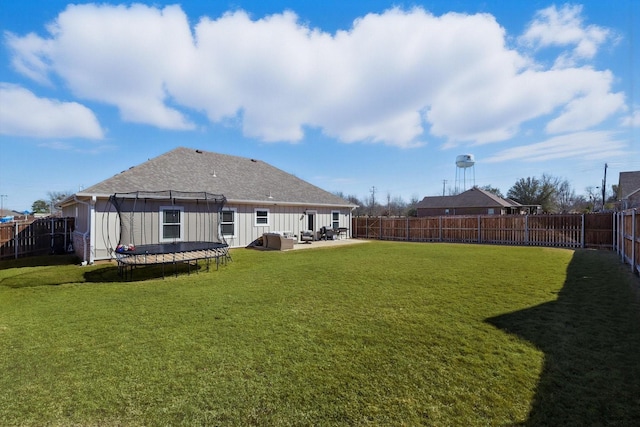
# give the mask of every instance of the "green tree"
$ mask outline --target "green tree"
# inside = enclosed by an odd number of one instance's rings
[[[538,204],[541,183],[536,177],[520,178],[507,192],[507,197],[511,198],[519,203],[526,205],[533,205]]]
[[[32,205],[32,212],[37,213],[48,213],[49,211],[49,204],[44,200],[40,199],[35,201],[34,201]]]
[[[561,209],[560,204],[559,195],[562,194],[564,198],[570,198],[572,191],[567,181],[544,173],[540,179],[534,177],[522,178],[515,183],[508,191],[506,196],[524,205],[541,205],[543,212],[557,212]]]

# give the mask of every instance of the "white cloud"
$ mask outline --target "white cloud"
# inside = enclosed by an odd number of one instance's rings
[[[555,64],[557,68],[571,67],[581,60],[590,59],[595,56],[600,46],[606,41],[613,38],[612,33],[607,29],[594,25],[585,26],[582,16],[582,5],[565,5],[559,9],[554,5],[538,12],[536,16],[520,39],[523,44],[539,49],[550,47],[566,47],[571,49],[562,53],[557,59]]]
[[[623,126],[634,127],[640,127],[640,109],[635,108],[635,110],[631,112],[632,113],[622,119],[621,123]]]
[[[600,123],[613,114],[625,109],[624,103],[625,99],[622,93],[609,93],[613,78],[610,72],[599,72],[589,69],[568,69],[568,78],[564,83],[576,93],[571,99],[567,99],[560,114],[549,122],[546,127],[547,132],[552,133],[572,132],[587,129]]]
[[[560,159],[606,159],[627,154],[627,143],[619,138],[616,133],[607,131],[589,131],[573,133],[554,137],[538,143],[510,148],[482,160],[487,163],[495,163],[515,161],[538,162]]]
[[[18,86],[4,83],[0,83],[0,132],[3,135],[43,138],[72,138],[103,139],[103,132],[97,119],[91,110],[77,102],[62,102],[50,99],[38,97],[28,90]]]
[[[45,85],[51,85],[48,75],[48,70],[49,66],[46,59],[50,54],[48,47],[52,44],[39,37],[35,33],[31,33],[23,37],[19,37],[9,32],[5,32],[5,37],[7,45],[11,48],[14,54],[11,62],[13,66],[18,72],[39,83]]]
[[[621,109],[622,95],[611,92],[612,74],[587,68],[541,69],[520,53],[507,47],[505,31],[490,14],[447,14],[437,17],[419,8],[406,11],[395,9],[358,18],[350,29],[331,34],[302,25],[292,11],[253,20],[241,10],[214,19],[203,17],[192,29],[181,7],[116,6],[88,4],[68,7],[49,28],[50,37],[6,35],[6,39],[15,54],[13,61],[16,70],[39,82],[50,82],[52,73],[62,79],[75,96],[117,106],[124,120],[172,129],[194,129],[193,116],[201,111],[214,123],[240,122],[245,135],[268,141],[300,141],[304,136],[304,127],[313,127],[344,142],[370,141],[405,147],[420,145],[431,135],[444,138],[450,147],[464,142],[485,143],[506,140],[516,135],[524,122],[542,117],[548,119],[547,131],[552,133],[589,129]],[[584,27],[579,8],[550,9],[540,12],[524,39],[539,47],[561,43],[573,46],[575,57],[590,58],[607,32],[597,27]],[[541,32],[545,25],[554,29],[555,36],[547,40]]]

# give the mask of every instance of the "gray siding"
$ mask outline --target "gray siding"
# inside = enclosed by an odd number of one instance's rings
[[[342,209],[327,207],[306,208],[298,206],[264,205],[260,206],[250,205],[229,205],[224,209],[236,209],[236,238],[225,237],[231,247],[245,247],[265,233],[272,232],[290,232],[299,237],[301,232],[308,229],[306,211],[313,211],[316,216],[316,228],[311,231],[318,232],[322,226],[332,227],[332,212],[339,211],[339,227],[350,228],[351,209]],[[269,225],[256,225],[255,208],[269,210]]]
[[[160,212],[161,207],[172,207],[167,201],[150,200],[140,203],[125,205],[123,218],[125,229],[121,236],[120,218],[111,203],[105,198],[99,198],[95,205],[94,221],[96,237],[90,235],[90,227],[89,209],[85,204],[75,203],[64,208],[64,214],[76,218],[76,229],[74,235],[74,245],[77,254],[84,259],[89,259],[85,251],[93,244],[94,260],[112,259],[118,243],[127,244],[132,243],[136,245],[158,243],[161,231]],[[272,205],[229,204],[223,208],[235,210],[235,236],[225,236],[225,240],[232,247],[245,247],[267,232],[289,232],[299,237],[302,231],[307,230],[308,219],[306,212],[313,212],[316,218],[314,232],[319,231],[322,226],[332,227],[332,212],[339,212],[339,226],[350,228],[351,212],[349,208]],[[183,209],[183,241],[220,241],[219,218],[216,213],[209,214],[206,205],[186,203],[176,203],[174,207]],[[256,225],[256,208],[269,211],[269,223],[265,225]]]

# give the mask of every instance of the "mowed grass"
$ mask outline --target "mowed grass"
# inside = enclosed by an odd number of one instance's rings
[[[219,425],[224,426],[269,425],[378,425],[489,426],[520,425],[635,425],[640,415],[640,311],[635,291],[639,281],[609,252],[495,246],[370,242],[358,245],[287,252],[232,251],[234,261],[218,270],[162,279],[152,270],[136,270],[133,282],[119,282],[114,266],[47,265],[53,260],[64,264],[65,257],[0,262],[0,425]]]

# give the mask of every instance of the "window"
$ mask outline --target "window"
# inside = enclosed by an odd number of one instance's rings
[[[334,229],[338,229],[340,225],[340,212],[338,211],[332,211],[332,228]]]
[[[235,224],[236,210],[223,210],[221,213],[221,234],[226,237],[235,237]]]
[[[255,226],[269,226],[269,210],[267,209],[255,209]]]
[[[488,208],[488,214],[490,215],[494,215],[495,213],[495,212],[494,208]]]
[[[170,207],[160,207],[160,235],[162,241],[171,241],[182,240],[183,236],[183,208],[174,206]]]

